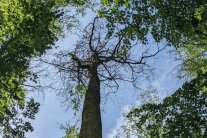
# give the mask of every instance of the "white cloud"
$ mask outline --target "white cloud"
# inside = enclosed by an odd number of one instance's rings
[[[119,133],[117,132],[121,132],[120,131],[121,126],[125,125],[127,123],[123,116],[123,113],[128,112],[130,110],[130,106],[128,105],[125,106],[124,105],[120,113],[120,117],[116,120],[116,124],[112,130],[106,135],[106,138],[113,138]]]

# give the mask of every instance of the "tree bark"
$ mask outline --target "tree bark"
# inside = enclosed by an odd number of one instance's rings
[[[100,108],[100,81],[97,73],[97,69],[95,68],[96,69],[92,68],[94,69],[89,70],[90,75],[89,80],[90,78],[89,82],[85,97],[85,99],[83,107],[82,118],[82,122],[80,132],[80,138],[102,138],[102,126]]]

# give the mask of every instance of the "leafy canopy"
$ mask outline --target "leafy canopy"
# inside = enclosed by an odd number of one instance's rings
[[[33,116],[38,110],[38,105],[36,109],[35,107],[37,103],[30,107],[29,105],[25,103],[25,99],[26,93],[23,87],[23,83],[26,81],[27,77],[31,75],[31,80],[36,79],[28,70],[30,58],[43,54],[45,50],[49,48],[57,39],[57,27],[55,21],[60,15],[56,11],[52,9],[54,2],[49,3],[43,2],[39,0],[28,1],[14,0],[9,0],[7,1],[0,1],[0,18],[1,16],[0,25],[0,88],[0,128],[1,132],[4,136],[17,137],[24,137],[24,132],[31,131],[33,130],[30,123],[25,122],[27,124],[19,125],[24,122],[21,118],[18,119],[19,113],[17,112],[23,111],[28,112],[34,108],[35,112],[32,112]],[[34,120],[34,117],[28,117]]]
[[[125,36],[132,40],[137,39],[141,40],[143,43],[147,43],[147,36],[149,32],[158,43],[164,38],[170,45],[172,44],[176,46],[183,44],[188,42],[188,40],[194,39],[196,35],[201,35],[199,31],[207,31],[204,27],[206,23],[206,6],[207,2],[204,0],[182,0],[178,1],[170,0],[163,1],[159,0],[158,1],[154,0],[142,0],[122,1],[116,0],[112,1],[106,0],[102,0],[103,7],[98,11],[100,16],[106,18],[108,22],[109,33],[112,33],[117,25],[121,25],[125,33]],[[203,27],[204,30],[200,29]]]
[[[156,104],[151,103],[145,104],[141,107],[132,109],[128,114],[127,118],[131,124],[132,131],[134,131],[137,135],[139,134],[146,137],[207,137],[207,114],[206,116],[207,108],[206,110],[207,102],[207,94],[206,87],[207,83],[206,79],[207,75],[203,74],[197,77],[189,82],[187,82],[173,94],[169,97],[165,98],[162,103]]]
[[[37,103],[33,102],[32,106],[26,102],[26,92],[23,86],[26,80],[30,79],[31,81],[35,82],[37,78],[36,74],[33,74],[29,69],[29,63],[31,59],[43,54],[55,44],[55,43],[61,35],[61,32],[63,28],[63,21],[67,20],[70,23],[69,16],[63,15],[64,11],[64,6],[70,5],[75,7],[82,6],[86,3],[84,1],[80,1],[72,0],[74,1],[64,0],[44,0],[46,1],[38,0],[0,0],[0,68],[0,129],[4,136],[19,137],[23,137],[24,132],[31,131],[33,130],[31,125],[25,125],[25,127],[30,126],[27,128],[22,128],[20,124],[24,122],[20,119],[18,123],[17,119],[23,110],[29,111],[34,108],[35,112],[32,112],[33,115],[38,112]],[[9,129],[12,127],[17,127],[14,129]],[[34,120],[34,117],[28,117]]]

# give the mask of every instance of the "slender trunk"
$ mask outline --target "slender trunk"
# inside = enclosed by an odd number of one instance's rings
[[[101,121],[100,104],[100,81],[97,72],[96,68],[88,72],[91,74],[89,78],[90,78],[88,88],[86,92],[85,99],[83,107],[82,118],[82,122],[80,132],[80,138],[102,138],[102,125]]]

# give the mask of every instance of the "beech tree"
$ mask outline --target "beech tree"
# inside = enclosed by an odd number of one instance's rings
[[[102,127],[100,107],[100,103],[101,99],[100,94],[100,85],[105,83],[105,87],[113,89],[115,92],[118,88],[120,84],[116,81],[123,81],[130,82],[136,85],[136,82],[141,76],[146,75],[150,72],[150,67],[148,64],[147,59],[151,58],[155,56],[161,51],[165,48],[165,46],[161,47],[158,45],[151,50],[149,46],[144,45],[142,51],[135,51],[134,47],[140,44],[137,42],[132,42],[135,44],[132,45],[121,36],[115,35],[111,36],[107,34],[105,28],[104,21],[96,17],[84,30],[81,39],[76,43],[73,51],[64,51],[56,54],[57,59],[49,63],[57,67],[59,71],[66,80],[67,85],[70,89],[66,98],[68,100],[70,100],[76,104],[77,102],[77,97],[81,97],[85,96],[83,107],[82,116],[82,120],[80,132],[80,138],[102,138]],[[134,56],[135,53],[138,54],[137,52],[141,52],[139,56]]]

